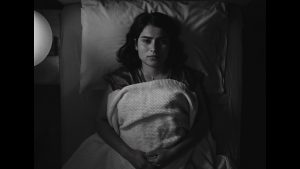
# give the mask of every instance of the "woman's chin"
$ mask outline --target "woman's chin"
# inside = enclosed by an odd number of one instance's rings
[[[156,60],[150,60],[152,61],[148,61],[146,65],[147,65],[154,68],[160,68],[162,64],[161,63],[160,61]]]

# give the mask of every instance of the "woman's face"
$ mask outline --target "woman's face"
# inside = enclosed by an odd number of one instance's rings
[[[137,40],[136,45],[136,49],[138,52],[139,57],[142,63],[142,66],[149,66],[155,68],[161,68],[164,64],[164,63],[167,58],[169,53],[170,43],[169,37],[167,35],[161,28],[156,27],[152,25],[147,25],[143,30]]]

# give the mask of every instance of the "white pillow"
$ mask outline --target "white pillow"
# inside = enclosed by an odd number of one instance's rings
[[[210,91],[223,92],[224,88],[224,77],[227,46],[227,9],[225,3],[217,0],[187,1],[154,1],[150,0],[112,1],[82,0],[81,18],[82,26],[82,49],[80,73],[80,92],[92,90],[105,89],[105,84],[103,79],[103,75],[117,68],[119,65],[116,60],[116,52],[125,42],[127,33],[135,17],[139,14],[145,11],[155,11],[167,14],[178,19],[182,24],[182,32],[180,36],[183,42],[185,50],[188,56],[187,65],[204,72],[207,77],[207,86]]]

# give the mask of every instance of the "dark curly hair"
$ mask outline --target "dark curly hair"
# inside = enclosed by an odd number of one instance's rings
[[[187,58],[183,51],[183,47],[182,43],[179,39],[180,29],[180,23],[176,20],[169,16],[158,12],[154,12],[150,13],[145,12],[138,15],[131,26],[129,31],[126,36],[126,42],[117,52],[117,61],[129,69],[133,70],[141,67],[141,61],[139,58],[138,53],[135,48],[136,39],[140,36],[140,34],[147,25],[152,25],[156,27],[160,28],[167,34],[170,39],[170,49],[168,58],[166,60],[165,65],[168,68],[174,68],[183,66]]]

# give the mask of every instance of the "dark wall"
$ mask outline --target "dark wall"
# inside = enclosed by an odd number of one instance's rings
[[[60,125],[61,124],[60,117],[60,91],[59,85],[41,85],[35,84],[34,87],[34,169],[60,169],[60,161],[61,157],[60,144],[61,141],[60,136],[60,130],[61,132]]]
[[[243,8],[243,20],[244,18],[243,39],[244,50],[243,57],[243,86],[242,115],[241,148],[241,169],[262,169],[266,168],[266,95],[265,82],[266,78],[265,61],[265,37],[266,27],[265,23],[266,17],[266,0],[254,0]]]

